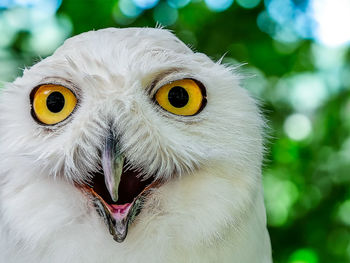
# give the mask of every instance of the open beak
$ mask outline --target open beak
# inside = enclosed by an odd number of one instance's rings
[[[150,191],[149,190],[160,185],[152,176],[145,180],[141,178],[141,174],[135,170],[126,167],[127,160],[121,151],[120,145],[118,141],[111,131],[106,138],[104,148],[101,155],[101,160],[103,171],[94,174],[92,181],[92,187],[85,185],[83,188],[92,198],[95,207],[100,216],[102,216],[114,240],[118,242],[123,242],[127,235],[129,226],[141,210],[143,202]]]

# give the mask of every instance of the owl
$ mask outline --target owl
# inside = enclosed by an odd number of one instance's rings
[[[267,230],[261,173],[264,122],[255,101],[240,85],[240,76],[233,67],[213,61],[204,54],[194,52],[169,31],[157,28],[109,28],[84,33],[69,39],[51,55],[23,72],[23,76],[5,85],[0,95],[0,263],[15,263],[25,262],[42,263],[134,263],[138,262],[165,263],[193,262],[272,263],[269,234]]]

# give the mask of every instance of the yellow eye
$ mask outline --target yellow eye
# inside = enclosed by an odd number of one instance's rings
[[[33,112],[35,116],[40,122],[45,124],[50,125],[56,124],[66,119],[72,113],[75,108],[77,103],[77,99],[73,92],[63,86],[51,84],[47,84],[41,86],[37,88],[32,98]]]
[[[206,98],[205,89],[200,84],[195,81],[191,79],[181,79],[183,80],[178,80],[163,86],[158,90],[155,96],[156,101],[161,107],[169,112],[177,115],[190,116],[197,114],[201,110],[202,110],[206,103]]]

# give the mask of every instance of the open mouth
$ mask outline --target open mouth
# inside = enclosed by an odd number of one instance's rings
[[[106,140],[101,159],[102,168],[99,172],[95,172],[89,185],[80,186],[92,201],[98,213],[104,220],[109,229],[110,233],[116,242],[123,242],[126,238],[129,226],[141,210],[145,199],[152,189],[160,186],[159,181],[156,181],[154,176],[151,176],[146,179],[138,169],[129,168],[127,164],[128,162],[124,156],[119,150],[120,148],[117,141],[111,133]]]
[[[139,173],[132,169],[126,170],[124,166],[123,169],[121,179],[118,188],[118,200],[115,202],[111,197],[106,187],[104,177],[103,170],[99,171],[98,173],[94,173],[94,176],[92,180],[91,189],[94,193],[98,195],[98,197],[102,199],[106,204],[115,206],[128,204],[132,203],[135,198],[149,185],[154,181],[153,177],[148,178],[147,180],[143,180]]]

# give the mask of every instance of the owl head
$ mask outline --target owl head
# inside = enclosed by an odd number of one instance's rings
[[[14,180],[26,182],[43,178],[62,181],[78,195],[103,218],[110,232],[116,241],[121,242],[126,238],[129,226],[153,207],[174,202],[177,196],[197,193],[204,206],[213,201],[213,196],[220,196],[222,190],[214,184],[208,184],[201,190],[200,180],[217,178],[238,184],[250,194],[259,185],[262,150],[261,131],[263,124],[255,102],[240,85],[240,77],[232,67],[213,61],[205,55],[193,51],[167,30],[146,28],[115,29],[111,28],[81,34],[67,40],[53,55],[42,60],[30,68],[24,70],[23,75],[5,87],[1,94],[0,113],[0,156],[2,160],[0,167],[4,173],[25,164],[29,172],[19,172]],[[174,190],[169,186],[176,183],[180,186]]]

